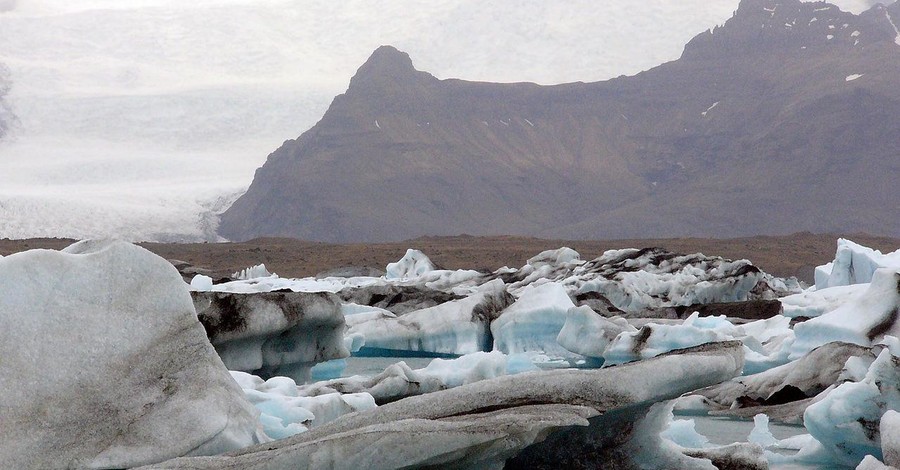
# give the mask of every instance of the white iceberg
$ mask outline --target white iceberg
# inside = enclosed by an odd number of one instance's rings
[[[412,249],[408,249],[403,257],[398,261],[394,263],[389,263],[386,267],[385,279],[409,279],[416,278],[436,269],[435,265],[431,261],[425,254],[418,250]]]
[[[3,416],[0,428],[0,460],[5,468],[123,468],[154,463],[184,455],[211,455],[237,449],[266,440],[258,430],[257,411],[252,407],[217,356],[195,314],[188,290],[181,276],[169,262],[140,247],[123,242],[87,241],[74,244],[63,251],[32,250],[0,259],[0,408]]]
[[[872,281],[864,293],[833,310],[816,318],[797,324],[794,329],[796,338],[791,348],[791,358],[797,358],[819,346],[832,341],[842,341],[867,346],[871,346],[888,335],[900,337],[900,278],[900,268],[882,268],[873,273]]]
[[[872,281],[875,271],[881,268],[900,268],[900,250],[895,251],[884,255],[879,251],[860,245],[846,239],[838,239],[835,259],[831,262],[816,268],[815,273],[815,285],[817,289],[823,289],[831,287],[868,283]]]

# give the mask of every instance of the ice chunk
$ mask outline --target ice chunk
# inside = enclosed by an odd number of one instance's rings
[[[259,264],[239,271],[232,274],[232,278],[239,280],[248,280],[260,278],[277,277],[277,275],[269,272],[264,264]]]
[[[848,465],[858,465],[867,454],[882,458],[879,422],[887,410],[900,410],[900,358],[894,357],[885,348],[872,364],[863,380],[859,382],[847,382],[840,385],[829,393],[824,399],[808,407],[804,415],[804,424],[811,434],[826,450],[830,451],[836,461]]]
[[[140,247],[122,242],[85,240],[62,251],[36,250],[14,254],[0,260],[0,404],[3,423],[0,427],[0,460],[5,468],[53,468],[68,467],[123,468],[158,462],[182,455],[211,455],[240,448],[265,439],[257,430],[256,410],[249,404],[215,352],[195,314],[188,290],[181,276],[169,262]]]
[[[880,268],[900,268],[900,250],[887,254],[883,254],[879,251],[858,244],[846,239],[838,239],[835,259],[830,263],[817,267],[815,271],[815,284],[817,289],[822,289],[830,287],[866,283],[871,282],[875,271]]]
[[[757,414],[754,418],[754,428],[752,429],[748,438],[749,442],[757,444],[764,448],[775,446],[778,442],[778,441],[771,432],[768,427],[769,419],[767,415],[763,414]]]
[[[354,315],[348,323],[350,335],[358,334],[364,338],[365,345],[361,352],[381,350],[389,352],[393,351],[438,353],[445,354],[467,354],[491,349],[491,343],[489,337],[490,322],[514,300],[505,291],[477,293],[463,299],[446,302],[436,306],[404,314],[398,317],[392,317],[381,314]]]
[[[494,339],[494,348],[508,354],[512,354],[530,351],[541,351],[552,356],[572,356],[571,352],[565,349],[556,341],[566,321],[568,310],[574,306],[564,287],[560,283],[551,282],[536,287],[532,286],[527,287],[516,301],[502,312],[498,318],[491,323],[490,329]]]
[[[792,318],[802,317],[813,318],[820,316],[862,296],[868,288],[868,284],[853,284],[855,285],[839,286],[810,290],[780,298],[783,309],[783,315]]]
[[[900,468],[900,411],[896,408],[885,412],[880,421],[881,445],[885,464]]]
[[[434,359],[427,367],[413,370],[404,362],[399,362],[388,367],[381,373],[373,377],[358,376],[343,378],[307,385],[300,388],[301,396],[315,396],[337,392],[344,393],[357,393],[364,392],[372,395],[377,403],[387,403],[406,397],[459,386],[505,375],[538,370],[526,355],[507,356],[497,350],[489,353],[483,352],[472,353],[455,359]]]
[[[569,308],[567,312],[565,323],[557,338],[557,342],[566,349],[575,353],[594,358],[602,358],[607,346],[621,333],[627,331],[634,332],[638,331],[622,318],[608,319],[599,315],[587,306]]]
[[[418,250],[412,249],[408,249],[404,256],[398,262],[387,264],[385,277],[388,279],[407,279],[416,278],[436,269],[435,265],[431,261],[425,254]]]
[[[199,319],[206,329],[210,340],[229,369],[249,372],[266,377],[280,375],[289,376],[300,383],[309,380],[311,368],[317,363],[350,356],[344,342],[345,322],[338,297],[329,293],[283,292],[265,292],[246,294],[219,292],[191,292]]]
[[[723,341],[727,339],[732,339],[728,335],[716,330],[697,327],[691,323],[698,318],[696,312],[681,325],[650,324],[643,326],[640,330],[631,332],[626,331],[617,336],[604,351],[603,356],[606,361],[603,365],[611,365],[654,357],[665,352],[712,342]]]
[[[196,291],[211,291],[213,288],[213,279],[208,276],[200,274],[196,274],[191,280],[190,285],[191,290]]]
[[[232,375],[241,386],[248,399],[260,412],[260,419],[265,433],[272,439],[282,439],[334,420],[347,413],[369,409],[376,407],[374,399],[368,393],[358,393],[346,394],[334,393],[311,397],[299,396],[297,384],[291,379],[286,377],[274,377],[265,381],[256,376],[232,370]]]
[[[817,346],[833,341],[843,341],[868,346],[881,339],[886,335],[900,336],[900,268],[883,268],[874,272],[870,286],[862,295],[821,316],[799,324],[794,328],[796,339],[792,346],[791,357],[796,359]]]
[[[815,396],[847,378],[847,363],[852,365],[854,359],[868,358],[864,371],[874,358],[868,348],[851,344],[833,342],[817,348],[800,359],[763,372],[734,379],[698,392],[720,406],[731,409],[727,411],[718,411],[714,414],[726,414],[750,418],[759,413],[762,407],[783,405],[787,403],[797,403],[798,407],[778,410],[778,416],[770,414],[770,417],[786,422],[800,422],[805,408],[812,403],[804,400]]]

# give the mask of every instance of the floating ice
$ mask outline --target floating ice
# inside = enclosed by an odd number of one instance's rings
[[[562,284],[550,282],[536,287],[530,286],[523,290],[517,301],[504,310],[498,318],[491,323],[490,329],[494,339],[494,348],[508,354],[520,353],[530,351],[541,351],[553,356],[572,356],[571,352],[565,349],[556,340],[566,321],[568,309],[575,307]]]
[[[811,404],[810,398],[815,397],[841,381],[852,378],[857,374],[864,375],[875,356],[867,348],[853,344],[832,342],[818,348],[800,359],[759,373],[734,379],[698,392],[696,392],[728,411],[717,411],[713,413],[750,418],[764,410],[770,417],[779,421],[799,424],[807,406]],[[857,361],[862,365],[862,373],[853,370]]]
[[[508,356],[498,351],[467,354],[455,359],[433,359],[426,368],[412,369],[404,362],[399,362],[388,367],[381,373],[373,377],[358,376],[343,378],[307,385],[300,388],[301,395],[308,396],[336,393],[369,393],[377,403],[385,403],[409,396],[423,394],[502,376],[537,370],[528,355],[518,355]]]
[[[249,401],[260,411],[260,419],[265,434],[274,439],[282,439],[334,420],[347,413],[375,408],[376,404],[372,396],[366,393],[356,393],[346,394],[334,393],[311,397],[299,396],[297,384],[291,379],[286,377],[274,377],[264,381],[260,378],[243,372],[232,371],[231,374],[241,387]]]
[[[467,354],[491,349],[490,324],[514,299],[503,290],[496,292],[484,292],[473,294],[463,299],[446,302],[436,306],[412,312],[399,316],[389,316],[378,312],[353,316],[348,322],[349,327],[348,334],[357,334],[364,337],[365,345],[362,351],[380,351],[388,352],[393,351],[454,354]]]
[[[810,290],[780,298],[783,309],[783,315],[792,318],[805,317],[814,319],[862,296],[868,288],[868,284],[854,284],[849,285]]]
[[[846,239],[838,239],[835,259],[831,262],[816,268],[815,273],[815,284],[817,289],[823,289],[829,287],[867,283],[871,282],[875,271],[880,268],[900,268],[900,250],[895,251],[884,255],[879,251],[860,245]]]
[[[195,314],[186,285],[171,263],[139,247],[124,242],[88,241],[73,244],[63,251],[33,250],[0,258],[0,406],[3,422],[0,426],[0,461],[5,468],[127,468],[186,455],[210,455],[233,450],[265,440],[257,430],[256,413],[217,356]]]
[[[753,418],[754,422],[754,427],[751,431],[747,441],[757,444],[764,448],[775,446],[779,442],[770,431],[768,426],[769,418],[764,414],[758,414]]]
[[[653,403],[675,397],[687,391],[733,377],[742,369],[742,348],[738,342],[708,345],[685,352],[618,367],[598,370],[556,370],[506,376],[396,401],[364,412],[350,414],[329,423],[269,445],[214,458],[171,460],[158,468],[229,469],[245,468],[263,460],[272,467],[307,468],[325,462],[340,468],[389,468],[414,467],[499,468],[507,459],[537,457],[542,462],[558,467],[563,458],[578,463],[580,446],[594,444],[591,449],[604,449],[603,461],[612,462],[625,456],[639,460],[677,451],[671,443],[664,448],[645,447],[642,452],[628,452],[641,447],[623,444],[622,434],[603,432],[614,427],[633,430],[642,429],[632,423],[641,420]],[[658,426],[650,425],[647,432],[631,432],[629,442],[660,443]],[[580,440],[568,439],[575,426],[590,425]],[[390,451],[372,453],[373,446]],[[680,460],[689,460],[685,455],[675,455]],[[550,433],[565,428],[561,435]]]
[[[219,292],[192,292],[197,315],[206,329],[210,340],[229,369],[249,372],[266,377],[281,375],[303,382],[310,378],[310,368],[317,363],[350,356],[344,342],[345,322],[338,297],[331,293],[273,292],[242,294]]]
[[[277,275],[269,272],[264,264],[259,264],[239,271],[232,274],[232,278],[239,280],[247,280],[259,278],[278,277]]]
[[[425,254],[418,250],[408,249],[405,255],[398,262],[387,264],[385,277],[388,279],[407,279],[416,278],[436,269],[435,265],[431,261]]]
[[[831,341],[841,341],[868,346],[882,339],[885,335],[900,336],[900,283],[900,268],[881,268],[872,275],[872,281],[862,295],[855,297],[833,310],[816,318],[797,324],[794,330],[796,338],[791,348],[791,358],[797,358],[816,347]]]
[[[824,399],[808,407],[804,415],[804,425],[812,436],[827,450],[832,454],[834,460],[845,465],[858,465],[867,454],[882,458],[879,422],[887,410],[900,410],[900,360],[884,349],[870,367],[864,379],[858,382],[847,382],[840,385],[829,393]]]

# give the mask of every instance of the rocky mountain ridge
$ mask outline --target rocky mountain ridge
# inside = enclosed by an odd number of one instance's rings
[[[689,41],[682,58],[634,76],[601,82],[542,86],[527,83],[501,84],[440,80],[415,69],[408,55],[388,46],[380,47],[354,76],[346,93],[337,97],[317,126],[273,152],[245,195],[221,216],[220,234],[232,240],[274,235],[335,242],[398,240],[422,235],[511,234],[569,238],[609,238],[669,236],[717,236],[858,230],[890,235],[900,234],[899,205],[891,189],[900,176],[900,102],[895,95],[900,83],[900,22],[900,4],[877,6],[857,16],[831,5],[790,0],[743,0],[732,20]]]

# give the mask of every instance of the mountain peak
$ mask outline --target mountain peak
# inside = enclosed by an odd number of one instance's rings
[[[407,85],[424,75],[430,77],[427,73],[417,71],[414,67],[411,59],[408,54],[388,45],[382,45],[375,50],[350,81],[350,89],[363,89],[392,87],[398,85]]]
[[[860,15],[843,11],[837,6],[823,1],[805,2],[798,0],[741,0],[734,16],[721,26],[697,36],[686,46],[683,58],[719,58],[778,53],[796,53],[840,47],[863,47],[880,42],[892,42],[898,34],[890,15],[873,13],[884,6],[878,6]]]

